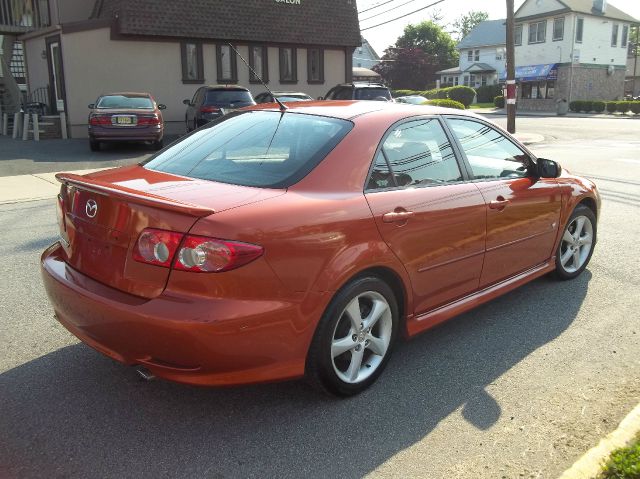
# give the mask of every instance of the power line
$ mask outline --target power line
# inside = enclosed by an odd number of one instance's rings
[[[386,4],[390,3],[396,0],[388,0],[383,2],[366,9],[359,12],[357,13],[359,14],[375,9]]]
[[[426,9],[436,5],[445,1],[446,0],[439,0],[422,8],[421,8],[409,13],[384,22],[376,25],[371,26],[364,28],[360,28],[361,32],[367,30],[372,29],[403,18],[409,16]]]
[[[404,6],[408,4],[412,3],[417,0],[410,0],[406,2],[396,6],[392,8],[373,15],[364,19],[361,19],[360,22],[364,22],[376,17],[392,11],[396,9]]]

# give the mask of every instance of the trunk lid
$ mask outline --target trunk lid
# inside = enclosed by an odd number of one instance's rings
[[[56,175],[62,185],[58,203],[60,233],[69,266],[102,283],[134,295],[147,298],[158,296],[163,291],[170,273],[170,269],[134,261],[132,253],[134,246],[141,232],[146,228],[155,228],[183,233],[187,233],[198,219],[222,211],[284,194],[285,190],[275,190],[222,184],[204,180],[192,179],[146,169],[137,165],[80,176],[64,173]]]

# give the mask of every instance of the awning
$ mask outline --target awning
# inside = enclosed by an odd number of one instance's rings
[[[540,65],[532,65],[516,67],[515,74],[515,80],[523,82],[532,81],[557,80],[557,64],[542,64]],[[500,76],[501,81],[506,81],[506,70]]]

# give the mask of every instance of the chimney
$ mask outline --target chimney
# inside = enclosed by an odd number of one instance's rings
[[[593,5],[593,9],[595,12],[593,13],[606,14],[607,2],[607,0],[594,0]]]

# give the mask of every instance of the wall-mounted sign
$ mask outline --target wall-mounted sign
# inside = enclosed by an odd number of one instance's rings
[[[284,3],[294,5],[301,5],[301,0],[275,0],[277,4],[278,3]]]

